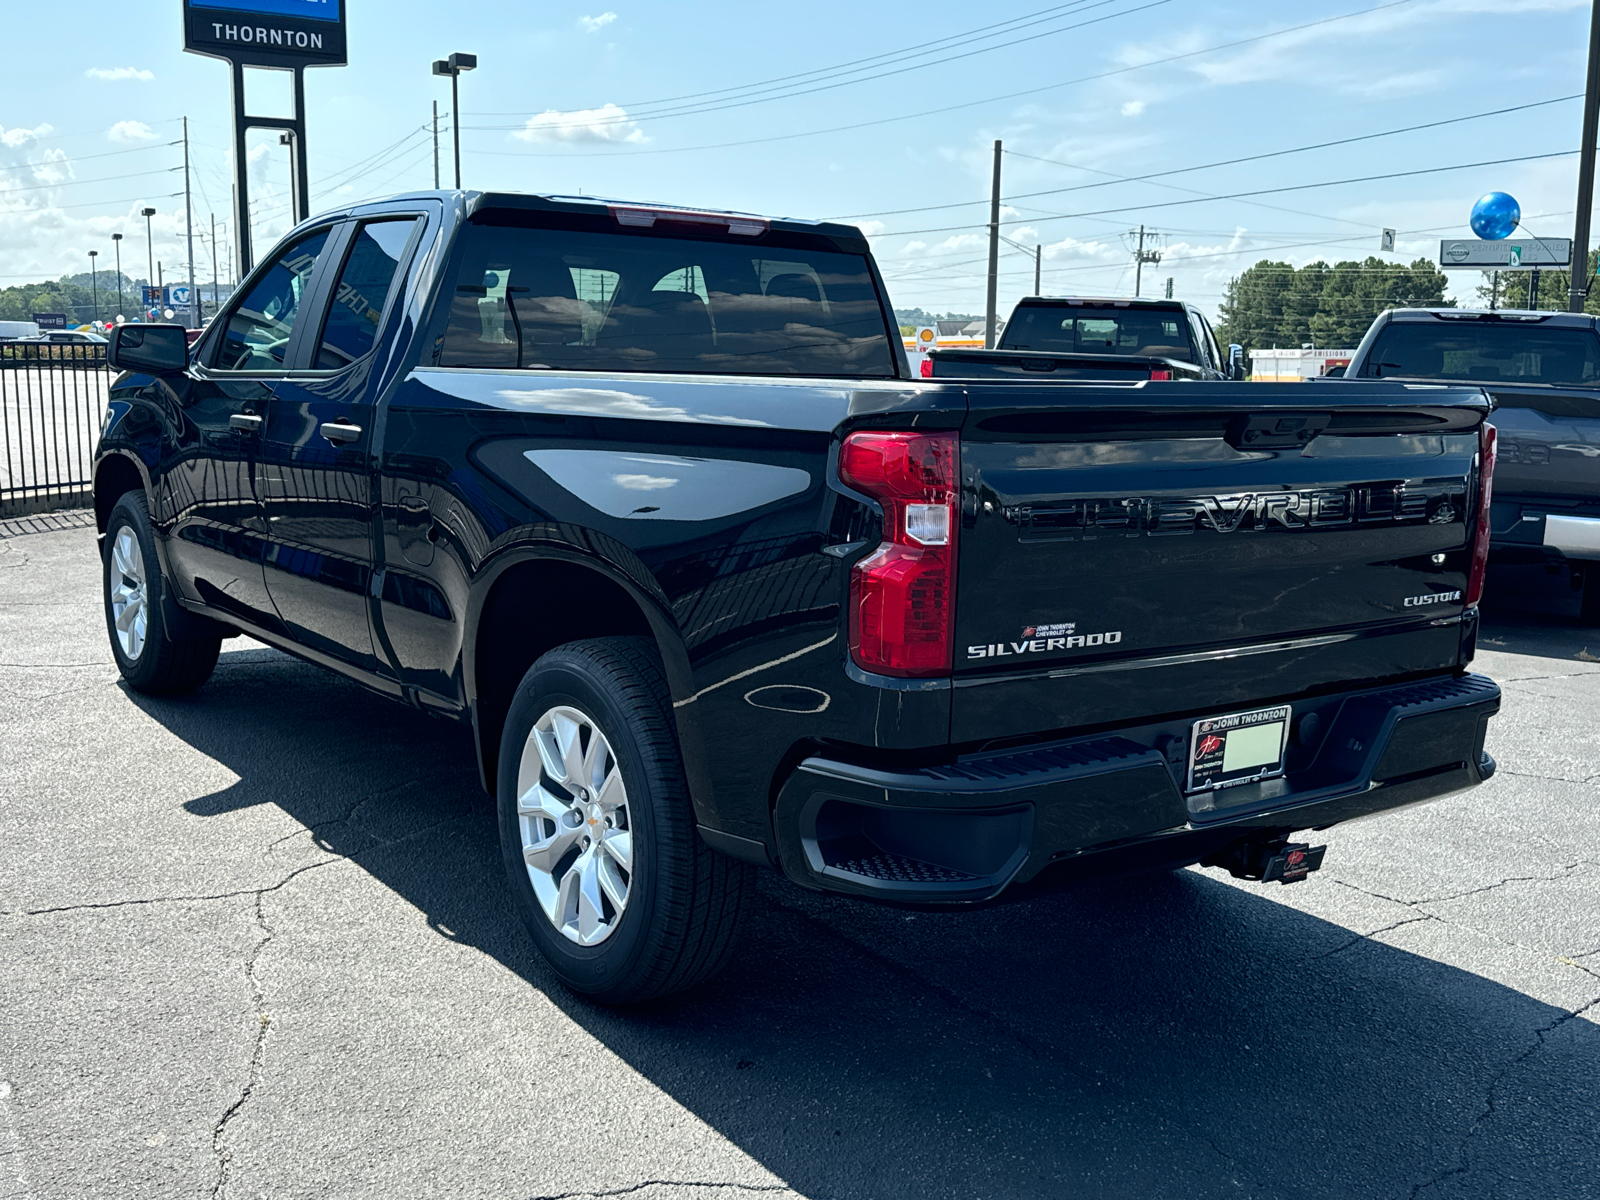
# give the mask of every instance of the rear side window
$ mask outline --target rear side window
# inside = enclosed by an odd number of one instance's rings
[[[1196,361],[1184,312],[1089,305],[1076,306],[1045,305],[1019,306],[1006,328],[1000,349],[1161,357],[1184,361]]]
[[[1362,372],[1365,377],[1406,377],[1480,382],[1511,381],[1565,385],[1593,385],[1600,381],[1600,341],[1593,332],[1582,329],[1544,327],[1525,322],[1434,320],[1421,322],[1392,320],[1379,332]]]
[[[319,341],[315,364],[318,369],[338,369],[360,358],[373,348],[384,307],[417,220],[413,218],[363,222],[353,240],[331,298]]]
[[[865,256],[819,250],[786,248],[767,251],[756,245],[686,238],[473,225],[464,232],[456,256],[447,323],[436,356],[437,365],[462,367],[893,378],[895,368],[882,309]]]

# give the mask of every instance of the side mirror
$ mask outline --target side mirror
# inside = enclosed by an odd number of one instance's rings
[[[1245,355],[1243,347],[1238,344],[1230,344],[1228,348],[1228,356],[1229,378],[1234,381],[1243,381],[1246,377]]]
[[[113,327],[107,349],[107,361],[114,369],[165,374],[182,373],[188,366],[188,345],[184,328],[177,325],[149,324],[125,324]]]

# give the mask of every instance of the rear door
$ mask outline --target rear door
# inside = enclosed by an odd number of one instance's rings
[[[259,489],[266,522],[265,579],[271,599],[291,635],[307,647],[369,672],[378,668],[368,611],[372,569],[372,463],[375,357],[387,305],[403,272],[421,217],[403,213],[347,223],[329,250],[330,266],[321,279],[313,308],[317,320],[293,349],[297,370],[274,390],[259,448]]]
[[[964,511],[961,531],[953,737],[958,741],[1199,711],[1220,713],[1313,689],[1452,667],[1457,662],[1478,427],[1488,404],[1480,391],[1332,384],[1316,389],[1316,412],[1302,387],[1216,383],[1200,389],[1153,383],[1138,387],[973,385],[963,443]]]

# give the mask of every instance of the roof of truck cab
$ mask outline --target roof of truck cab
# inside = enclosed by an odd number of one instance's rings
[[[1595,328],[1596,318],[1590,314],[1562,312],[1507,309],[1457,308],[1441,306],[1425,308],[1397,308],[1383,314],[1388,320],[1424,321],[1430,318],[1449,321],[1503,321],[1509,323],[1539,324],[1551,327],[1580,328]]]
[[[468,217],[487,209],[515,209],[560,212],[589,215],[604,215],[616,209],[651,210],[666,214],[674,212],[744,218],[766,222],[769,227],[789,232],[819,234],[836,238],[866,241],[862,231],[856,226],[834,222],[801,218],[771,216],[726,209],[668,204],[660,202],[611,197],[489,191],[427,190],[406,193],[349,206],[346,211],[353,212],[424,199],[441,201],[449,207],[459,205]]]
[[[1172,309],[1185,307],[1185,302],[1177,298],[1170,299],[1162,297],[1133,297],[1027,296],[1019,300],[1017,304],[1036,304],[1066,306],[1093,305],[1105,305],[1121,307],[1140,307]]]

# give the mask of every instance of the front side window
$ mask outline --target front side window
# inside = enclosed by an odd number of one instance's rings
[[[401,265],[401,259],[416,224],[415,217],[364,222],[354,238],[329,303],[318,345],[315,365],[319,369],[338,369],[360,358],[373,349],[385,303]]]
[[[1546,327],[1499,321],[1434,320],[1425,322],[1392,321],[1379,332],[1362,373],[1369,378],[1403,377],[1481,382],[1513,381],[1563,385],[1593,385],[1600,381],[1600,339],[1586,329]]]
[[[283,369],[288,346],[317,262],[326,245],[331,231],[323,228],[301,239],[282,252],[272,266],[257,279],[242,300],[230,312],[215,364],[216,369],[230,371],[270,371]]]
[[[1086,304],[1069,306],[1053,305],[1019,306],[1005,330],[1000,349],[1066,353],[1086,353],[1168,358],[1188,362],[1197,361],[1188,326],[1182,310],[1162,310]]]
[[[465,367],[893,378],[896,368],[880,301],[864,256],[819,249],[772,249],[727,241],[601,232],[475,225],[464,232],[455,262],[449,313],[436,354],[437,365]]]

